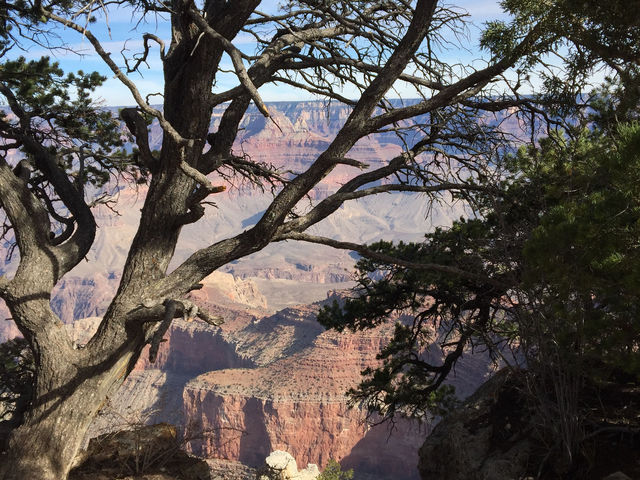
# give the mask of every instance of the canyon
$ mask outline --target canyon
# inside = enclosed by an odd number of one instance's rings
[[[418,451],[431,425],[401,420],[394,425],[376,424],[358,404],[350,408],[346,391],[358,384],[361,369],[375,364],[377,351],[389,340],[393,322],[375,330],[353,333],[325,331],[314,318],[319,307],[353,285],[353,268],[358,255],[322,246],[289,241],[283,244],[273,244],[252,255],[226,265],[205,280],[202,289],[191,294],[197,302],[226,320],[219,329],[196,321],[174,320],[154,364],[146,351],[117,395],[111,399],[91,428],[90,436],[136,425],[164,421],[180,426],[185,436],[189,452],[214,460],[258,467],[272,450],[287,450],[301,466],[312,462],[322,467],[332,458],[355,470],[357,478],[417,480]],[[116,186],[117,212],[101,204],[93,210],[99,227],[96,240],[87,258],[59,283],[52,295],[51,304],[79,346],[87,342],[116,290],[145,194],[145,186]],[[306,168],[328,144],[349,113],[346,107],[328,106],[318,101],[270,104],[273,122],[253,110],[244,119],[235,151],[283,170],[298,172]],[[420,194],[391,193],[345,203],[334,215],[311,228],[310,232],[341,240],[369,243],[382,239],[400,241],[419,241],[424,233],[466,214],[464,204],[454,202],[431,209]],[[184,228],[170,270],[175,267],[194,250],[247,229],[260,219],[274,192],[251,189],[242,179],[234,179],[228,191],[215,195],[202,220]],[[349,155],[375,168],[401,152],[401,139],[390,133],[363,138]],[[468,355],[458,367],[453,383],[461,396],[469,395],[493,370],[486,358]],[[301,214],[347,180],[350,166],[340,166],[324,179],[296,209]],[[4,244],[0,273],[11,277],[17,265],[17,254],[8,259],[9,244]],[[1,321],[0,342],[19,334],[11,321]],[[150,126],[152,149],[162,141],[158,126]],[[220,112],[213,111],[212,131],[220,117]],[[0,319],[11,315],[0,305]]]
[[[423,422],[400,420],[394,425],[376,424],[359,405],[349,406],[347,390],[358,385],[361,370],[377,363],[376,354],[390,338],[393,322],[376,329],[357,333],[326,331],[316,322],[315,315],[320,305],[333,301],[338,294],[333,292],[323,302],[286,308],[274,314],[264,314],[262,303],[264,296],[251,286],[254,297],[245,296],[242,303],[228,300],[239,290],[247,291],[247,280],[235,279],[229,274],[214,273],[197,294],[197,301],[225,318],[226,323],[219,328],[196,321],[175,320],[160,349],[156,362],[151,365],[145,352],[131,375],[94,424],[91,436],[140,424],[164,421],[181,426],[186,438],[188,451],[219,464],[259,467],[272,450],[284,450],[291,454],[299,465],[311,463],[324,467],[331,458],[340,461],[344,468],[353,468],[361,478],[418,480],[418,450],[431,427],[431,420]],[[470,356],[464,360],[452,382],[463,397],[471,392],[493,372],[486,358]],[[97,318],[79,321],[70,327],[79,344],[91,334],[88,325],[97,326]]]

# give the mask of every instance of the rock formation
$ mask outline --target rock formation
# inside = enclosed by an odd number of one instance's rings
[[[56,286],[52,293],[51,304],[52,308],[64,323],[68,324],[78,319],[99,316],[103,314],[117,289],[119,278],[114,275],[110,277],[98,271],[91,276],[85,277],[66,276]]]
[[[390,333],[384,329],[356,334],[325,333],[314,318],[315,307],[287,308],[271,316],[276,306],[295,304],[295,292],[287,294],[287,302],[273,301],[260,293],[253,278],[274,280],[338,284],[350,280],[356,255],[322,246],[290,242],[269,246],[248,258],[230,264],[203,282],[203,289],[192,293],[195,299],[226,319],[222,329],[176,320],[166,336],[155,363],[150,365],[146,352],[122,388],[93,427],[94,434],[128,423],[167,420],[187,426],[191,424],[213,430],[213,437],[191,444],[194,452],[258,465],[272,449],[287,449],[299,463],[325,464],[332,457],[359,471],[381,472],[392,478],[416,479],[417,445],[425,433],[403,424],[391,438],[385,426],[371,428],[364,423],[364,411],[348,408],[344,392],[358,383],[360,370],[376,361],[375,355]],[[77,320],[102,314],[118,283],[127,248],[134,235],[145,190],[143,186],[118,191],[119,216],[102,205],[94,210],[99,227],[94,246],[85,259],[59,284],[52,298],[52,306],[66,323],[77,322],[71,329],[77,345],[87,343],[99,319]],[[243,120],[237,151],[290,170],[303,170],[324,148],[350,113],[347,107],[328,107],[320,102],[283,102],[268,107],[280,129],[254,111]],[[349,201],[334,216],[313,227],[312,233],[370,243],[379,239],[418,240],[434,226],[447,224],[464,213],[461,205],[431,212],[420,195],[389,194],[381,197]],[[199,247],[249,228],[259,220],[272,197],[270,192],[257,192],[239,186],[215,197],[217,208],[207,207],[203,221],[184,227],[171,269]],[[349,155],[374,167],[400,151],[399,138],[385,135],[361,139]],[[348,167],[342,165],[324,180],[297,208],[298,213],[306,212],[311,204],[342,185]],[[9,321],[0,324],[0,340],[18,333]],[[162,137],[157,126],[150,126],[151,148],[155,148]],[[17,261],[0,265],[0,274],[11,276]],[[219,119],[219,112],[213,111],[212,130]],[[470,374],[471,384],[483,375]],[[238,438],[235,429],[248,432]]]
[[[210,430],[215,433],[204,441],[192,443],[193,451],[201,456],[234,459],[253,466],[259,466],[266,455],[274,449],[288,450],[300,463],[315,463],[324,466],[330,458],[343,459],[368,431],[362,411],[348,408],[345,392],[356,384],[361,370],[375,361],[375,354],[388,337],[379,332],[369,332],[357,335],[331,332],[321,333],[299,329],[295,337],[311,337],[309,345],[294,353],[276,353],[287,351],[291,342],[265,342],[274,353],[266,357],[261,351],[257,360],[264,365],[249,369],[228,369],[209,372],[199,376],[187,384],[183,392],[186,422],[201,422],[204,430]]]
[[[236,309],[240,305],[244,305],[253,309],[266,310],[268,306],[266,297],[260,292],[256,284],[251,280],[244,280],[234,277],[232,274],[220,272],[214,272],[202,281],[203,288],[195,294],[199,301],[214,303],[218,306],[233,305]]]
[[[390,338],[391,326],[353,334],[324,331],[315,318],[318,304],[287,308],[273,315],[264,316],[262,297],[254,288],[227,275],[217,275],[218,283],[209,278],[197,294],[199,302],[226,319],[221,329],[198,321],[188,322],[177,319],[165,336],[155,363],[151,364],[145,352],[120,391],[103,410],[92,428],[92,436],[138,424],[166,421],[182,426],[193,439],[189,444],[190,451],[242,472],[242,466],[233,462],[259,467],[270,452],[278,449],[288,451],[299,464],[315,463],[323,468],[331,458],[337,460],[363,478],[417,480],[418,447],[426,436],[428,426],[400,420],[391,432],[386,424],[372,427],[365,422],[367,414],[357,407],[350,410],[345,392],[359,383],[361,370],[376,363],[376,354]],[[487,362],[470,357],[455,381],[462,392],[471,391],[487,373]],[[68,326],[77,345],[85,344],[97,326],[100,318],[89,318]],[[245,303],[233,303],[241,298]]]
[[[236,334],[238,350],[255,361],[256,368],[216,370],[201,375],[185,384],[183,404],[187,423],[197,423],[212,434],[205,439],[191,443],[192,451],[199,455],[238,461],[257,467],[269,451],[276,449],[286,450],[300,463],[315,463],[323,467],[332,458],[340,461],[345,468],[354,468],[357,474],[375,474],[375,479],[417,479],[417,449],[428,432],[428,426],[400,419],[392,430],[385,424],[372,427],[366,423],[366,413],[359,408],[349,408],[345,392],[358,384],[362,369],[377,363],[376,355],[390,337],[391,326],[355,333],[323,332],[313,320],[314,308],[308,306],[283,311],[276,315],[256,321]],[[452,379],[462,393],[473,391],[490,372],[487,359],[470,356],[457,369],[465,375]]]
[[[304,470],[298,470],[296,461],[288,452],[277,450],[269,455],[265,461],[265,466],[263,469],[263,473],[259,476],[259,480],[314,480],[319,476],[320,472],[316,464],[309,464]]]

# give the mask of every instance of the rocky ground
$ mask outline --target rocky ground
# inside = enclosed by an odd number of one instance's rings
[[[69,480],[112,480],[117,479],[144,480],[211,480],[210,466],[204,461],[189,455],[182,449],[183,445],[176,427],[165,423],[161,423],[102,435],[91,439],[86,450],[77,460],[77,467],[70,473]]]

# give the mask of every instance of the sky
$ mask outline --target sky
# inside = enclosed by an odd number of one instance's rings
[[[120,82],[97,55],[88,40],[75,31],[60,28],[58,31],[61,42],[68,46],[68,50],[50,51],[36,45],[25,44],[23,51],[13,50],[10,54],[15,57],[21,55],[29,59],[36,59],[44,55],[51,56],[66,71],[97,71],[107,77],[105,84],[97,90],[95,97],[101,104],[111,106],[120,106],[131,105],[135,103],[131,94]],[[142,51],[142,33],[153,33],[168,42],[170,36],[168,19],[159,16],[140,21],[139,15],[132,14],[130,9],[121,8],[108,11],[108,21],[100,20],[88,27],[101,42],[104,48],[119,65],[124,66],[121,51],[131,54]],[[465,49],[452,50],[445,53],[453,61],[469,62],[480,55],[477,46],[479,33],[484,22],[498,18],[504,18],[497,0],[461,0],[449,3],[468,12],[472,23],[469,29],[468,38],[463,39]],[[130,78],[134,81],[143,95],[163,92],[163,84],[162,67],[158,49],[155,45],[147,64],[137,73],[130,74]],[[286,86],[279,85],[260,88],[260,93],[264,101],[303,100],[314,98],[309,94],[298,92]],[[234,41],[235,46],[251,54],[253,47],[249,34],[240,34]],[[237,80],[233,74],[218,75],[218,87],[221,91],[237,85]],[[263,0],[259,9],[266,12],[276,12],[278,0]],[[224,57],[222,66],[231,70],[231,63],[228,57]],[[150,103],[161,103],[161,97],[152,98]]]

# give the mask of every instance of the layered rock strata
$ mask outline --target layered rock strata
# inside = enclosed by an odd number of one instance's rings
[[[349,408],[346,392],[361,381],[360,373],[364,368],[378,364],[377,353],[390,339],[393,326],[389,324],[374,330],[355,333],[325,332],[315,319],[318,304],[285,309],[270,317],[256,318],[232,335],[237,354],[254,361],[255,366],[250,368],[229,368],[205,373],[188,382],[183,391],[184,420],[198,426],[209,435],[190,444],[191,451],[201,456],[238,461],[257,468],[269,452],[276,449],[288,451],[300,464],[315,463],[324,468],[330,458],[339,460],[345,468],[353,468],[362,478],[417,479],[418,447],[428,433],[428,425],[400,419],[391,430],[387,424],[371,427],[367,422],[366,413],[358,407]],[[491,363],[486,355],[469,355],[462,358],[451,380],[462,397],[471,392],[492,373]],[[432,357],[442,356],[441,349],[434,347],[424,353]]]
[[[211,432],[210,437],[190,443],[192,451],[198,455],[239,461],[252,466],[259,466],[270,451],[278,449],[288,451],[300,464],[315,463],[323,467],[330,459],[345,460],[358,471],[376,471],[380,478],[416,478],[417,446],[425,434],[424,430],[406,428],[390,433],[385,425],[372,428],[366,423],[366,414],[360,408],[349,408],[345,392],[359,383],[359,371],[376,363],[375,355],[388,340],[389,331],[382,329],[357,334],[321,333],[314,338],[310,345],[294,353],[253,369],[228,369],[210,372],[199,376],[185,385],[184,396],[185,419],[189,422],[201,422],[203,430]],[[366,449],[367,445],[377,447],[374,451]]]

